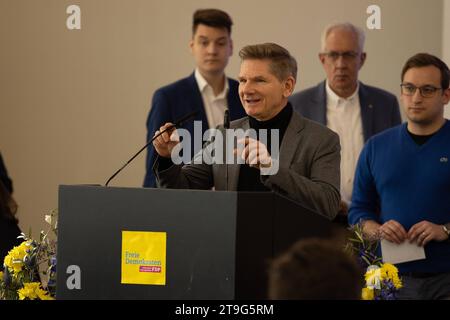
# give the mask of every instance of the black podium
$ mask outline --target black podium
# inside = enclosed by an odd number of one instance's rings
[[[93,186],[59,186],[59,197],[57,299],[265,299],[267,289],[267,269],[269,261],[285,250],[298,239],[315,236],[326,237],[332,232],[332,224],[325,218],[288,199],[272,193],[246,193],[209,191],[103,187]],[[121,231],[142,231],[163,232],[167,233],[166,262],[166,285],[121,284]],[[81,289],[68,289],[67,280],[71,273],[66,269],[75,264],[81,272]]]

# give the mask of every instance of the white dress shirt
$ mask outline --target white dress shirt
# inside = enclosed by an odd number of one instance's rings
[[[327,81],[326,85],[327,103],[327,126],[339,135],[341,147],[341,162],[340,166],[341,172],[341,179],[340,188],[342,200],[350,204],[352,194],[354,177],[356,167],[359,156],[364,144],[363,130],[362,126],[361,111],[358,91],[359,89],[359,82],[354,93],[349,98],[341,98],[332,91]]]
[[[224,113],[227,108],[227,96],[229,89],[228,80],[225,75],[225,83],[224,88],[221,93],[216,96],[214,93],[213,89],[204,78],[201,74],[197,68],[195,71],[195,77],[200,91],[203,99],[204,106],[209,128],[215,128],[219,125],[223,124],[224,117]]]

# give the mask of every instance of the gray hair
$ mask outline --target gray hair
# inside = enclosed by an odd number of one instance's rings
[[[251,59],[257,59],[262,60],[266,59],[270,61],[270,68],[272,73],[281,81],[286,79],[291,75],[296,81],[297,77],[297,63],[294,57],[290,54],[288,50],[281,46],[277,44],[273,43],[263,43],[265,44],[248,45],[244,47],[240,50],[239,55],[242,60]]]
[[[327,38],[332,31],[336,29],[352,32],[356,37],[358,40],[358,47],[361,53],[362,52],[363,52],[365,40],[365,35],[364,31],[360,28],[348,22],[344,22],[342,23],[334,23],[327,26],[322,33],[321,38],[321,52],[325,52],[326,40]]]

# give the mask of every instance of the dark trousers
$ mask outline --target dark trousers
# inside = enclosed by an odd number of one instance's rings
[[[403,286],[397,294],[397,299],[404,300],[446,300],[450,299],[450,273],[444,273],[440,274],[431,275],[423,274],[407,274],[401,275]]]

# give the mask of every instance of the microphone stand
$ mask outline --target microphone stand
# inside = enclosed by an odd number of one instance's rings
[[[175,128],[177,128],[181,126],[184,122],[197,115],[199,111],[194,111],[175,122],[173,125],[160,132],[160,133],[156,135],[141,148],[134,156],[130,159],[119,169],[109,178],[105,184],[105,187],[107,187],[110,181],[116,176],[131,162],[144,150],[157,138],[164,133]]]

